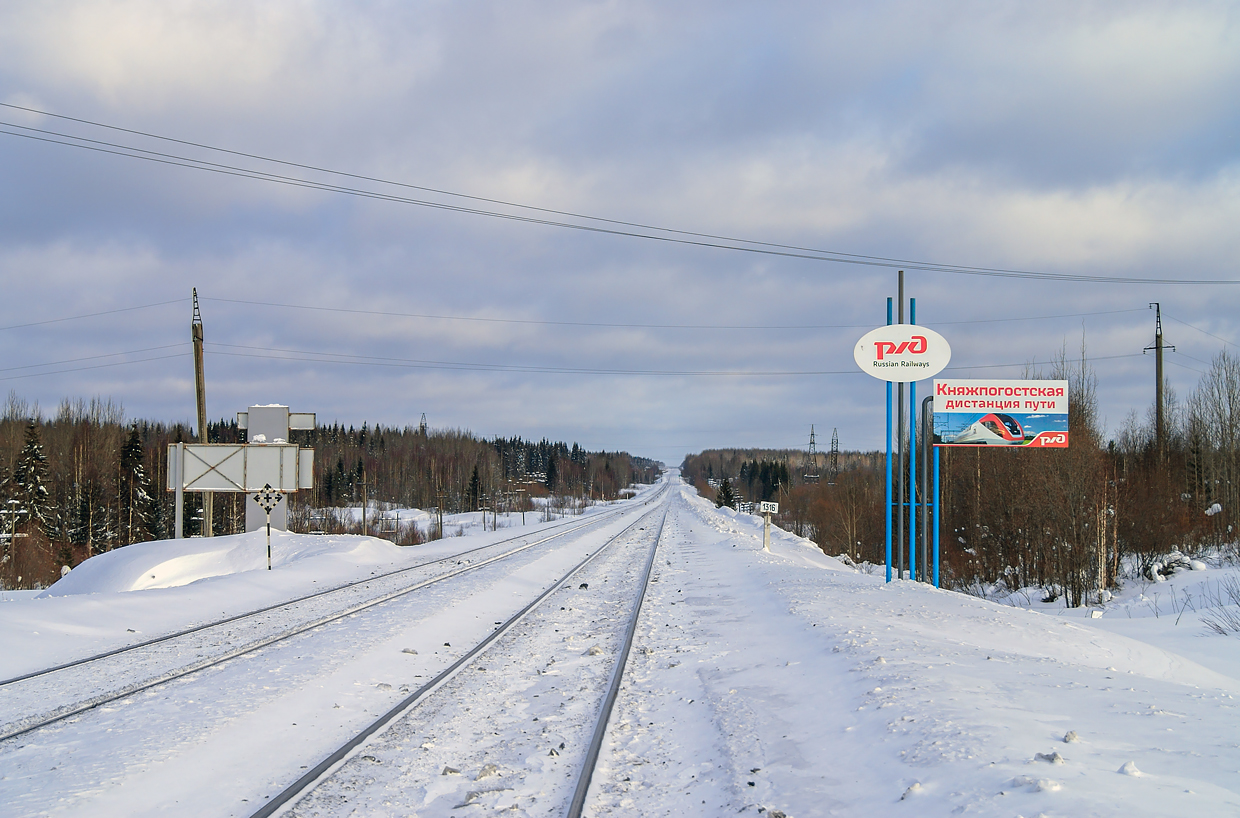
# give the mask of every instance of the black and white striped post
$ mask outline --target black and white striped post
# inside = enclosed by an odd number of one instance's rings
[[[267,483],[262,490],[255,494],[253,498],[265,511],[267,516],[266,529],[268,570],[272,569],[270,532],[271,528],[270,521],[271,512],[283,499],[284,495]]]

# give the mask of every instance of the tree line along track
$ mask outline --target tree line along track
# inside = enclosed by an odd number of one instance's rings
[[[408,724],[414,717],[431,708],[455,710],[457,722],[498,727],[500,721],[519,722],[513,711],[525,707],[513,690],[523,690],[529,703],[529,678],[547,679],[565,669],[574,689],[590,691],[579,700],[571,695],[569,702],[576,701],[573,735],[557,745],[551,740],[548,758],[569,765],[573,756],[581,760],[570,772],[568,788],[560,787],[567,818],[579,818],[627,662],[668,512],[665,507],[650,511],[564,573],[562,577],[438,675],[418,688],[265,803],[251,818],[265,818],[277,814],[331,815],[337,806],[352,814],[366,813],[368,804],[355,801],[360,794],[384,806],[382,812],[391,813],[394,804],[414,812],[422,807],[398,801],[410,788],[398,783],[395,794],[374,781],[376,757],[404,753],[391,748],[425,728]],[[535,668],[538,676],[529,676],[531,659],[537,665],[548,644],[548,624],[564,624],[575,612],[578,628],[586,616],[593,615],[595,624],[621,613],[622,625],[594,635],[611,648],[606,651],[597,645],[556,665],[554,655],[546,670]],[[494,763],[482,764],[475,780],[518,775],[499,756],[521,756],[523,743],[540,759],[544,748],[530,749],[546,738],[521,729],[521,736],[506,733],[491,744],[503,746]],[[582,584],[575,593],[570,584],[594,568],[608,585],[613,578],[629,583],[623,598],[614,600],[585,599],[586,608],[575,610],[566,605],[558,611],[544,603],[558,596],[567,603],[579,592],[578,605],[597,581]],[[468,670],[487,671],[478,664],[485,655],[489,663],[512,664],[512,670],[490,675],[498,679],[498,688],[480,696],[471,694]],[[653,529],[648,549],[634,578],[631,557],[618,546],[648,528]],[[522,789],[504,786],[466,793],[462,807],[484,794]],[[591,660],[596,654],[614,657],[609,670],[601,672]],[[349,804],[337,804],[338,792],[351,792]],[[459,772],[446,765],[441,773],[429,773],[438,778]],[[564,721],[563,713],[554,711],[544,722]],[[473,748],[485,744],[473,738],[466,743]],[[440,724],[435,715],[426,715],[429,724]],[[462,713],[462,699],[474,703]],[[648,523],[658,516],[657,529]],[[530,622],[541,615],[547,622]],[[550,770],[560,780],[560,769]],[[565,747],[571,740],[575,753]],[[609,559],[616,565],[599,565]]]
[[[623,506],[582,521],[573,521],[546,537],[546,530],[511,538],[275,604],[0,682],[6,690],[5,701],[21,708],[21,689],[38,683],[38,712],[20,712],[14,717],[0,708],[0,742],[11,740],[85,712],[224,663],[426,588],[530,551],[536,547],[588,531],[634,510]],[[423,578],[416,574],[447,564],[448,570]],[[278,621],[292,614],[292,621]],[[186,654],[194,658],[185,663]]]

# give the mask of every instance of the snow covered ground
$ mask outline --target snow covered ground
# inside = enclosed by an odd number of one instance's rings
[[[1129,620],[1112,612],[1093,620],[1087,611],[1044,614],[905,582],[889,584],[840,565],[790,534],[773,538],[771,555],[761,552],[761,522],[685,495],[642,637],[647,652],[638,653],[612,742],[607,786],[597,796],[601,814],[726,814],[747,805],[798,815],[1234,815],[1240,813],[1239,675],[1240,640],[1186,628],[1176,638],[1164,638],[1160,618],[1116,635]]]
[[[790,534],[773,530],[771,554],[761,551],[761,518],[713,508],[671,474],[663,538],[626,676],[587,804],[586,815],[850,815],[1141,816],[1240,815],[1240,637],[1212,634],[1202,623],[1201,601],[1237,570],[1189,571],[1148,587],[1133,582],[1100,615],[1039,603],[1007,604],[858,573]],[[343,619],[326,633],[259,650],[253,656],[0,745],[0,815],[248,815],[371,717],[450,663],[602,542],[648,510],[649,492],[632,503],[633,515],[417,594],[388,611]],[[495,643],[476,668],[453,679],[450,697],[423,707],[359,753],[346,774],[294,810],[305,815],[559,815],[564,784],[588,734],[589,713],[610,660],[633,560],[610,555],[592,567],[584,589],[570,582],[514,634]],[[7,594],[0,601],[0,679],[142,638],[515,535],[505,528],[403,549],[362,537],[275,536],[276,571],[267,572],[261,535],[132,546],[76,570],[41,597]]]
[[[466,536],[491,530],[496,524],[500,528],[516,528],[544,521],[548,514],[553,520],[575,515],[590,508],[595,512],[624,500],[593,500],[583,503],[574,498],[569,498],[565,508],[547,508],[551,503],[549,497],[530,497],[531,510],[524,511],[502,511],[496,516],[489,512],[478,511],[443,515],[443,527],[447,537]],[[424,537],[437,526],[438,520],[432,511],[376,501],[368,501],[366,516],[372,531],[386,525],[389,531],[398,526],[403,530],[409,526],[415,526]],[[356,505],[314,510],[311,515],[311,523],[327,514],[358,527],[362,522],[362,505]],[[639,486],[631,486],[625,491],[637,494],[643,489]]]

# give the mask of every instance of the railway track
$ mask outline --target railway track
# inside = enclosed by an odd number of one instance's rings
[[[65,720],[192,675],[343,620],[427,588],[535,550],[538,546],[558,542],[596,529],[633,510],[623,507],[553,529],[521,535],[437,559],[351,582],[283,602],[0,681],[0,746]],[[19,709],[33,698],[39,702],[37,712]]]
[[[559,580],[431,680],[419,687],[254,811],[251,817],[351,814],[455,814],[460,807],[516,810],[540,800],[539,811],[579,818],[626,665],[668,512],[667,505],[649,512],[564,573]],[[437,742],[456,748],[454,758],[440,758]],[[558,641],[559,624],[569,635]],[[439,738],[443,733],[457,733],[445,742]],[[480,690],[475,679],[489,677]]]

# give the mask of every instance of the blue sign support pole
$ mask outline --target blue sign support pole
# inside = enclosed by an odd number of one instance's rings
[[[940,536],[940,520],[939,516],[940,506],[940,453],[938,447],[933,447],[933,496],[934,500],[933,509],[933,583],[936,588],[940,586],[939,560]]]
[[[885,508],[886,582],[891,582],[892,578],[892,434],[892,384],[889,380],[886,384],[886,483]],[[888,297],[887,302],[887,324],[892,325],[893,307],[892,299]]]
[[[909,559],[909,579],[916,582],[917,576],[916,543],[917,532],[916,513],[916,476],[917,448],[916,444],[917,424],[916,381],[909,381],[909,467],[908,521],[909,529],[908,547]],[[916,298],[910,298],[910,324],[916,324]]]

